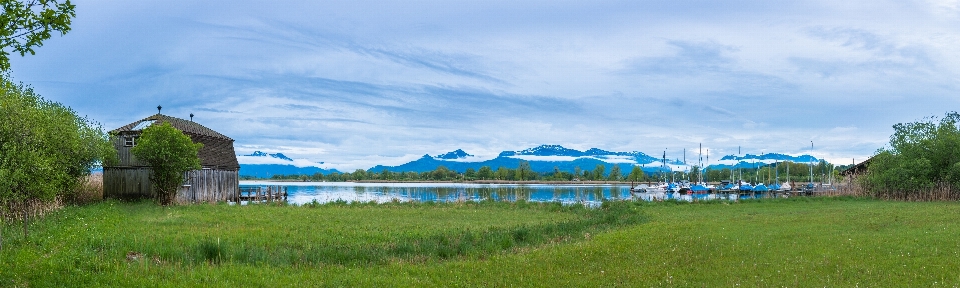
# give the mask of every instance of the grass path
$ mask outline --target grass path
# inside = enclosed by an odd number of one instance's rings
[[[14,279],[0,285],[28,283],[32,286],[65,285],[257,286],[279,285],[354,286],[534,286],[538,287],[595,286],[901,286],[952,287],[960,285],[960,202],[912,203],[851,199],[801,199],[730,204],[627,203],[631,214],[643,215],[644,221],[620,215],[606,226],[591,222],[575,230],[562,224],[606,217],[553,207],[519,208],[504,204],[334,207],[235,207],[203,205],[162,209],[144,204],[106,204],[70,208],[38,224],[30,243],[7,239],[0,254],[0,279]],[[481,241],[465,253],[446,258],[437,256],[437,249],[408,254],[374,254],[372,261],[298,261],[286,258],[310,247],[302,246],[286,251],[280,246],[292,243],[362,249],[446,235],[449,241],[463,241],[466,234],[493,239],[516,239],[516,232],[525,229],[531,239],[546,233],[549,237],[490,250]],[[268,254],[259,258],[224,258],[219,264],[204,257],[196,239],[213,239],[218,235],[228,235],[220,240],[229,244],[223,250],[233,255],[242,246]],[[232,225],[229,216],[262,218],[266,228]],[[129,247],[138,247],[148,260],[127,261],[124,254]],[[165,255],[159,265],[148,258],[153,255]],[[237,209],[252,208],[241,216],[233,214]],[[3,235],[10,237],[16,230],[8,226]]]

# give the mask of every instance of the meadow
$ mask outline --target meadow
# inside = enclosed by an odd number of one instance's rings
[[[330,204],[294,206],[254,205],[240,207],[222,204],[160,207],[150,203],[103,202],[91,205],[67,207],[31,224],[30,239],[23,239],[16,225],[6,225],[0,260],[0,286],[264,286],[268,285],[331,286],[631,286],[960,286],[960,202],[896,202],[839,197],[750,200],[736,203],[608,202],[598,209],[553,204],[488,202],[444,203]]]

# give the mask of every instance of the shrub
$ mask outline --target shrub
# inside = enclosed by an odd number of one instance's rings
[[[890,137],[890,149],[880,149],[871,160],[866,174],[859,178],[860,183],[871,196],[886,198],[912,198],[912,194],[926,193],[934,189],[947,189],[953,191],[960,191],[960,126],[960,113],[951,112],[941,119],[930,117],[918,122],[897,124],[893,126],[895,133]]]

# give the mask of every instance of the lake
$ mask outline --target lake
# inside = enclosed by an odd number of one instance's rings
[[[560,202],[565,204],[580,203],[590,206],[598,204],[604,199],[631,199],[629,184],[621,185],[577,185],[529,184],[479,184],[457,183],[365,183],[343,182],[278,182],[256,181],[240,181],[240,187],[273,186],[284,186],[288,190],[288,203],[303,204],[315,201],[325,203],[341,200],[349,202],[359,201],[364,202],[416,201],[423,202],[478,201],[490,199],[498,201],[512,201],[521,200],[540,202]]]

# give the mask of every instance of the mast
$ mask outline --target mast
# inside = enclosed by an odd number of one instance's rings
[[[775,159],[775,182],[778,186],[779,184],[779,173],[778,166],[779,162],[778,159]]]
[[[699,176],[698,182],[703,182],[703,176],[702,178],[703,171],[702,173],[703,167],[702,167],[703,162],[702,147],[702,143],[700,143],[699,146],[699,152],[698,150],[699,156],[698,168]]]
[[[661,173],[664,179],[664,180],[662,181],[667,182],[667,179],[665,174],[664,173],[669,169],[666,169],[667,165],[666,164],[666,159],[665,155],[666,147],[663,154],[662,163],[662,167],[661,167],[663,172]]]
[[[813,151],[813,143],[811,140],[811,153],[810,151],[811,156],[809,170],[810,168],[810,184],[813,184],[813,155],[812,157]]]
[[[683,152],[683,162],[684,168],[683,173],[685,178],[688,178],[685,180],[689,181],[689,172],[686,158],[685,149],[684,147]]]

